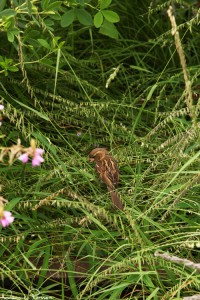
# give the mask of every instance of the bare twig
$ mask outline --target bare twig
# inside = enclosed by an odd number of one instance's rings
[[[183,259],[176,256],[172,256],[166,253],[162,253],[157,252],[156,251],[154,255],[157,257],[160,257],[168,261],[174,262],[176,263],[183,264],[188,267],[193,268],[198,271],[200,271],[200,263],[195,263],[187,259]]]
[[[191,296],[187,297],[184,297],[183,300],[200,300],[200,294],[198,295]]]

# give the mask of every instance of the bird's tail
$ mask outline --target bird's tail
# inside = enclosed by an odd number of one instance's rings
[[[119,194],[115,191],[113,190],[108,191],[110,192],[111,198],[113,205],[113,207],[115,210],[120,209],[118,210],[123,210],[123,205],[120,199],[120,198]]]

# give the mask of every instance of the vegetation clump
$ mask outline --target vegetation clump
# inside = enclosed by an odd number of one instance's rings
[[[200,105],[200,62],[199,1],[161,1],[73,0],[67,1],[45,0],[16,0],[10,1],[0,0],[0,34],[1,42],[0,71],[1,181],[0,209],[1,273],[0,298],[9,299],[10,295],[16,299],[135,299],[199,299],[199,277],[200,241],[199,237],[200,207],[199,199],[200,183],[199,111]],[[123,210],[114,210],[106,187],[98,181],[93,165],[88,161],[88,156],[93,148],[106,148],[118,163],[120,179],[117,191],[123,204]]]

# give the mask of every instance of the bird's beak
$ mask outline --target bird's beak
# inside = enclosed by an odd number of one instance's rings
[[[94,158],[89,157],[89,162],[94,162]]]

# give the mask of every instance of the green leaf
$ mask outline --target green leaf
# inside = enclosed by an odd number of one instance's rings
[[[6,9],[0,12],[0,18],[2,18],[4,16],[8,17],[13,16],[17,15],[16,14],[16,11],[13,9]]]
[[[147,69],[134,65],[130,65],[130,68],[140,71],[149,73],[153,73]]]
[[[51,15],[51,19],[59,21],[61,20],[61,17],[59,13],[54,11],[54,13],[55,14]]]
[[[37,39],[37,40],[40,44],[41,45],[45,48],[49,50],[51,48],[47,41],[43,39]]]
[[[13,198],[13,199],[9,201],[9,203],[5,205],[5,210],[11,211],[18,203],[22,198],[18,197],[17,198]]]
[[[54,21],[51,19],[48,18],[44,20],[43,21],[47,27],[50,27],[54,25]]]
[[[64,14],[61,18],[61,26],[63,27],[67,27],[73,23],[75,16],[75,14],[74,9],[72,9],[70,10]]]
[[[19,69],[15,66],[11,66],[7,69],[12,72],[17,72]]]
[[[104,20],[103,24],[100,29],[99,32],[100,33],[110,37],[114,39],[118,39],[118,36],[119,34],[114,24],[109,22],[110,21]]]
[[[42,0],[41,2],[41,6],[43,10],[46,10],[49,4],[49,0]]]
[[[46,137],[41,134],[43,133],[33,132],[32,135],[36,140],[40,141],[45,148],[55,156],[57,156],[57,152],[55,146],[49,142],[51,141]]]
[[[52,11],[60,9],[60,7],[62,3],[62,1],[55,1],[55,2],[48,4],[48,5],[45,9],[45,11],[51,11],[52,9]]]
[[[96,13],[94,17],[94,25],[97,29],[98,28],[102,25],[103,21],[103,16],[101,12],[102,11],[100,11]]]
[[[14,39],[15,35],[11,32],[7,32],[7,37],[9,42],[13,43],[14,41]]]
[[[110,10],[103,10],[101,11],[106,20],[112,23],[115,23],[120,21],[119,15],[117,13]]]
[[[30,0],[27,0],[26,3],[27,5],[29,17],[32,13],[32,4]]]
[[[109,234],[111,234],[108,232],[108,228],[107,230],[106,226],[103,225],[100,220],[97,220],[99,219],[94,217],[96,216],[94,216],[90,213],[83,209],[81,210],[85,213],[89,220],[91,220],[99,227],[104,231]]]
[[[1,0],[0,5],[0,10],[1,12],[4,8],[6,3],[6,0]]]
[[[77,17],[79,22],[83,25],[89,26],[93,25],[93,20],[91,14],[84,9],[83,8],[77,9],[76,7],[75,11],[76,17]]]
[[[15,98],[10,95],[4,87],[4,86],[1,82],[0,80],[0,85],[2,89],[6,94],[7,95],[9,95],[9,97],[21,106],[33,112],[41,118],[47,121],[50,121],[49,117],[44,113],[42,112],[40,112],[34,109],[29,106],[26,105],[20,101],[19,101]]]
[[[15,36],[21,31],[17,28],[15,27],[11,28],[7,31],[7,37],[9,42],[13,43],[14,41]]]
[[[155,288],[152,292],[151,295],[148,296],[146,300],[156,299],[155,298],[155,297],[157,294],[159,290],[159,287]]]
[[[111,4],[112,0],[101,0],[100,3],[100,9],[102,10],[106,8]]]
[[[74,299],[77,299],[79,293],[77,287],[75,277],[74,275],[75,273],[74,267],[72,261],[71,262],[70,258],[68,254],[66,258],[66,262],[68,273],[68,277],[70,288],[71,291],[74,297]]]
[[[148,102],[151,98],[155,90],[158,86],[158,84],[154,84],[151,88],[147,96],[147,100]]]
[[[15,36],[19,34],[20,30],[16,27],[14,27],[10,29],[9,32],[12,32]]]
[[[46,280],[47,275],[46,277],[46,275],[48,270],[50,258],[51,256],[50,245],[46,245],[44,249],[43,247],[43,262],[41,266],[40,276],[39,277],[38,286],[41,286],[45,279]]]
[[[33,112],[42,119],[47,120],[45,121],[50,121],[49,117],[44,113],[42,113],[30,107],[15,99],[14,99],[16,103],[20,104],[21,106],[26,108],[26,109],[31,111]]]

